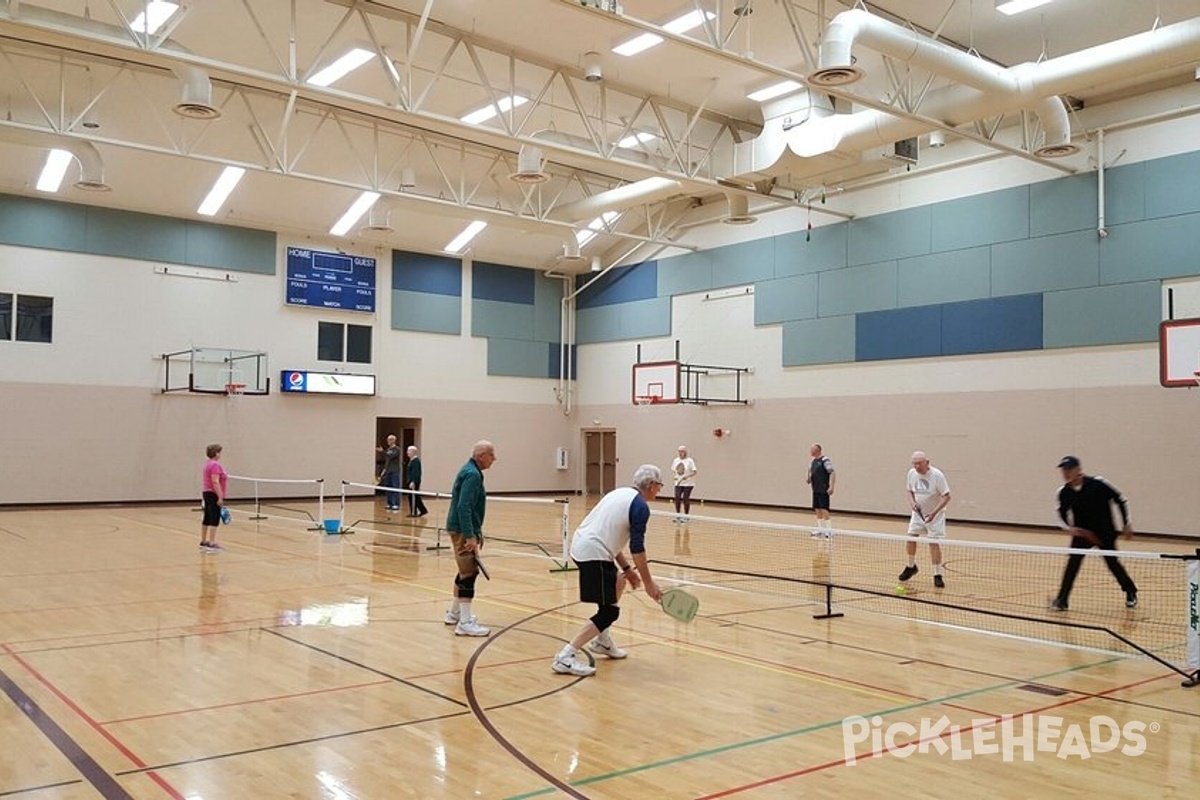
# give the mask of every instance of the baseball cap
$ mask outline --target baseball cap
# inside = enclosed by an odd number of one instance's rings
[[[1058,468],[1062,469],[1075,468],[1080,466],[1080,460],[1074,456],[1069,455],[1063,457],[1058,463]]]

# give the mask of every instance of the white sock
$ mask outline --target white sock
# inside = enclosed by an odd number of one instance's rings
[[[458,601],[459,606],[460,620],[468,620],[473,618],[471,612],[471,605],[469,601]]]
[[[605,647],[610,647],[613,645],[610,634],[608,630],[605,630],[597,635],[596,640],[599,644]]]
[[[453,598],[449,609],[451,613],[459,613],[461,606],[460,600],[457,597]]]
[[[942,564],[934,564],[933,567],[935,575],[942,575]]]
[[[916,566],[916,564],[915,557],[910,557],[908,561],[908,566],[911,568]]]
[[[569,643],[563,647],[558,654],[557,659],[565,661],[569,661],[574,658],[576,651]]]

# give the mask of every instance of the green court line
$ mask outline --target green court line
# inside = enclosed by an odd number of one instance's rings
[[[844,717],[805,727],[683,755],[569,782],[571,786],[584,786],[649,770],[745,748],[822,730],[841,725]],[[1124,657],[1115,657],[1098,662],[1066,668],[1020,680],[1014,680],[936,698],[858,715],[868,719],[874,716],[884,716],[1022,685],[1028,683],[1105,665],[1124,660]],[[509,797],[505,800],[524,800],[553,793],[558,789],[548,788]]]

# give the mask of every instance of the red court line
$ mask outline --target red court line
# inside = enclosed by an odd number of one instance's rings
[[[159,718],[177,716],[207,711],[238,707],[278,701],[363,688],[385,684],[391,684],[396,682],[386,679],[381,679],[376,681],[293,693],[219,704],[182,709],[103,721],[97,721],[98,725],[106,726]]]
[[[845,757],[747,784],[696,798],[696,800],[715,800],[810,774],[834,767],[845,766]],[[1010,714],[1015,718],[1027,714],[1036,714],[1097,698],[1138,686],[1176,676],[1172,673],[1145,679],[1099,692],[1086,694],[1038,708]],[[970,731],[977,727],[983,727],[1000,721],[1002,717],[994,716],[988,720],[977,720],[978,723],[958,728],[960,734]],[[917,745],[949,736],[951,732],[947,731],[937,736],[897,743],[897,747],[912,744]],[[855,755],[856,761],[864,761],[885,753],[867,752]]]
[[[140,758],[114,736],[110,734],[87,713],[23,658],[5,645],[0,645],[18,663],[57,698],[73,711],[90,727],[140,769],[147,766]],[[173,787],[161,776],[152,771],[145,773],[175,800],[185,800],[184,796]]]

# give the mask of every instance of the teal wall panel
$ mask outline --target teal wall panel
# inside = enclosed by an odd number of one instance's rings
[[[1200,211],[1200,152],[1191,152],[1166,158],[1144,162],[1146,194],[1145,206],[1148,219],[1196,212]]]
[[[885,262],[853,267],[819,273],[819,291],[818,314],[823,317],[894,308],[897,303],[897,261]]]
[[[1156,341],[1162,312],[1161,285],[1156,281],[1047,293],[1044,297],[1043,320],[1043,346],[1047,348],[1084,346]]]
[[[1097,189],[1098,179],[1096,173],[1086,173],[1053,180],[1043,181],[1029,186],[1030,202],[1029,233],[1034,237],[1084,230],[1095,230],[1097,223]]]
[[[775,243],[773,238],[768,237],[713,249],[712,283],[714,288],[747,284],[773,277],[775,257]]]
[[[563,295],[563,281],[539,274],[535,282],[534,324],[533,337],[536,341],[549,342],[559,342],[561,337],[561,302]]]
[[[183,220],[147,215],[133,215],[124,211],[99,208],[89,208],[87,214],[87,227],[86,248],[89,253],[153,261],[165,261],[175,264],[187,264],[187,223]]]
[[[678,294],[687,294],[704,291],[713,288],[713,251],[707,250],[658,260],[657,295],[667,297]]]
[[[931,206],[923,206],[874,216],[856,218],[848,223],[848,265],[871,264],[887,260],[931,253]]]
[[[471,317],[472,335],[479,337],[498,337],[516,340],[532,341],[534,332],[534,307],[526,304],[489,300],[473,300]]]
[[[991,252],[989,247],[979,247],[905,259],[898,261],[897,290],[898,307],[918,306],[984,298],[989,297],[991,280]]]
[[[0,243],[46,249],[85,252],[87,225],[87,207],[71,204],[0,194]]]
[[[493,376],[547,378],[548,346],[545,342],[521,341],[502,338],[489,338],[487,345],[487,374]]]
[[[817,275],[802,275],[760,282],[755,287],[755,325],[764,325],[803,319],[811,319],[817,317],[818,279]]]
[[[992,249],[992,293],[993,297],[1095,286],[1099,281],[1099,257],[1098,238],[1092,230],[995,245]]]
[[[931,222],[931,248],[933,252],[961,249],[1023,239],[1029,237],[1029,188],[1024,186],[934,204],[929,207]]]
[[[577,314],[576,340],[579,345],[603,342],[669,336],[671,332],[671,301],[669,297],[656,298],[584,309],[580,309]]]
[[[1113,226],[1146,219],[1146,190],[1145,183],[1146,171],[1144,162],[1111,168],[1105,172],[1105,226]],[[1098,226],[1098,206],[1095,200],[1091,206],[1095,218],[1093,227]]]
[[[277,238],[274,232],[188,221],[186,225],[186,246],[185,263],[192,266],[234,270],[262,274],[276,274]],[[378,284],[378,268],[377,264],[377,288]]]
[[[392,290],[392,329],[457,335],[461,333],[461,298],[457,296],[396,290]]]
[[[855,316],[844,316],[784,323],[782,333],[782,362],[784,367],[850,362],[855,360]]]
[[[840,268],[847,265],[849,225],[842,222],[814,228],[810,231],[802,231],[780,235],[775,238],[775,277],[779,278]]]
[[[1200,214],[1190,214],[1109,227],[1109,236],[1100,243],[1100,283],[1108,284],[1196,275],[1200,273]]]

